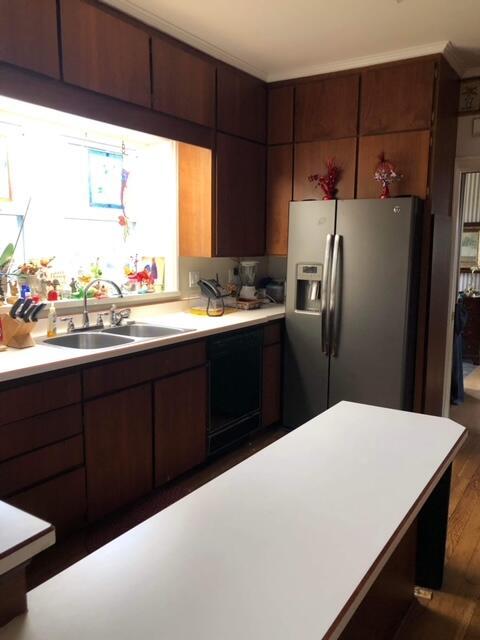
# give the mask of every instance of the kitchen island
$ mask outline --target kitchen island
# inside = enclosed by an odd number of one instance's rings
[[[155,638],[212,640],[269,639],[371,638],[360,625],[352,631],[352,624],[388,568],[393,582],[406,576],[402,561],[391,562],[401,548],[407,567],[415,558],[415,549],[411,542],[417,516],[466,439],[466,429],[447,419],[342,402],[32,591],[29,595],[29,611],[0,630],[0,640],[110,640],[151,640]],[[413,571],[412,582],[393,609],[398,617],[413,597]],[[382,616],[396,596],[395,588],[382,592]],[[380,618],[378,609],[370,619]]]

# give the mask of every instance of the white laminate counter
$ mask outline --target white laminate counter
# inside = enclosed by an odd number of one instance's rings
[[[0,640],[259,640],[316,640],[337,638],[467,436],[465,429],[451,420],[342,402],[29,593],[29,612],[0,630]]]
[[[4,352],[0,352],[0,382],[89,363],[193,340],[217,333],[224,332],[264,323],[283,318],[286,310],[283,305],[273,304],[267,305],[257,310],[245,311],[239,310],[220,317],[209,317],[193,315],[185,310],[170,312],[164,311],[174,305],[164,305],[132,308],[132,319],[167,325],[173,327],[193,329],[193,332],[169,337],[140,340],[123,345],[101,349],[75,349],[41,344],[45,336],[46,322],[39,323],[39,327],[43,332],[43,336],[37,336],[37,345],[31,348],[19,349],[10,348]]]
[[[0,576],[23,564],[55,542],[55,531],[52,525],[0,500]]]

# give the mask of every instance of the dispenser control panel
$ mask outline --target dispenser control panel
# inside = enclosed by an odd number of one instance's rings
[[[323,272],[323,264],[297,264],[297,280],[308,280],[321,281]]]

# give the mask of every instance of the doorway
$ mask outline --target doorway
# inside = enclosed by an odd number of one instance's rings
[[[451,373],[445,381],[444,406],[444,413],[473,431],[480,433],[480,158],[463,158],[456,163],[454,206],[453,212],[455,228],[450,289],[451,314],[447,357],[450,362],[446,370]]]

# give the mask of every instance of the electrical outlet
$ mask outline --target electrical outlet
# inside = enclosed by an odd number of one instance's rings
[[[196,287],[198,282],[200,278],[200,273],[196,271],[190,271],[189,274],[189,287],[192,288]]]

